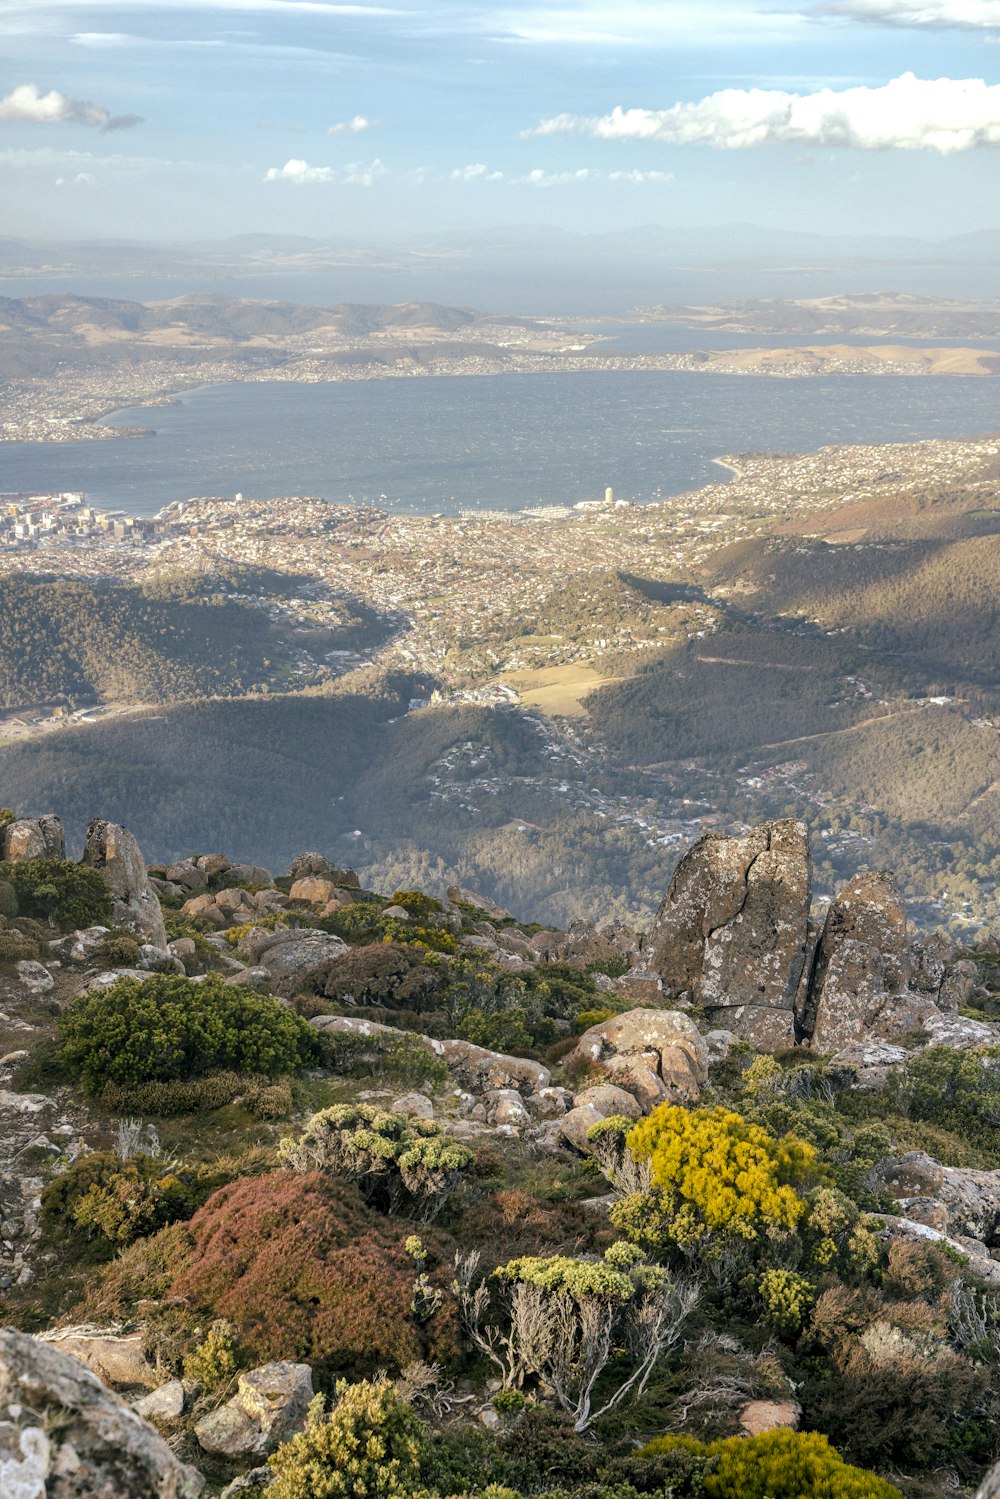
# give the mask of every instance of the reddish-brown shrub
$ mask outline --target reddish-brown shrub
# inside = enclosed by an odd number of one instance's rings
[[[499,1263],[520,1254],[559,1252],[574,1254],[600,1253],[617,1236],[609,1226],[605,1217],[572,1202],[558,1203],[545,1202],[518,1188],[506,1188],[477,1200],[464,1212],[461,1222],[461,1239],[480,1248],[488,1261]]]
[[[246,1347],[258,1360],[287,1359],[308,1361],[325,1373],[360,1378],[382,1368],[396,1369],[417,1358],[446,1361],[458,1354],[457,1325],[451,1298],[444,1296],[439,1310],[420,1323],[410,1310],[417,1269],[403,1247],[408,1230],[367,1209],[355,1187],[320,1173],[276,1172],[235,1182],[217,1191],[186,1225],[190,1248],[186,1266],[171,1285],[169,1294],[236,1324]],[[431,1261],[430,1282],[444,1286],[452,1248],[440,1234],[426,1232],[421,1236]]]

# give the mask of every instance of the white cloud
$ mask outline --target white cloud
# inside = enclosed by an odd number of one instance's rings
[[[541,189],[577,184],[594,178],[597,174],[586,168],[582,168],[575,171],[549,172],[540,168],[535,168],[524,177],[511,179],[514,185],[524,185]]]
[[[865,149],[925,149],[947,155],[978,147],[1000,145],[1000,85],[988,85],[983,79],[954,79],[921,80],[908,72],[880,87],[824,88],[805,95],[776,90],[722,90],[693,103],[679,103],[662,110],[616,107],[609,115],[591,117],[563,114],[543,121],[527,135],[580,133],[610,140],[641,139],[676,144],[699,144],[730,150],[777,144]]]
[[[557,44],[665,45],[677,40],[704,37],[709,24],[714,42],[743,41],[760,44],[802,30],[805,18],[787,8],[741,4],[728,0],[711,0],[710,16],[703,0],[614,0],[550,0],[539,4],[498,6],[494,4],[481,6],[475,29],[524,43]]]
[[[55,179],[54,184],[57,187],[71,186],[84,187],[88,187],[96,184],[96,179],[93,174],[86,172],[78,172],[71,178],[59,177]]]
[[[311,166],[304,160],[294,158],[287,161],[282,168],[272,167],[267,170],[264,181],[284,181],[301,184],[333,181],[335,175],[332,168]]]
[[[816,8],[816,14],[843,17],[847,19],[904,28],[990,30],[1000,30],[1000,0],[830,0]]]
[[[74,123],[109,131],[128,128],[141,123],[141,117],[136,115],[112,116],[106,105],[93,101],[74,99],[54,89],[43,95],[35,83],[18,85],[0,101],[0,121],[46,124],[59,123]]]
[[[364,116],[359,114],[346,121],[338,122],[328,127],[326,133],[330,136],[338,136],[362,133],[372,128],[372,122]]]
[[[450,175],[451,180],[460,182],[469,183],[480,181],[488,181],[493,182],[503,180],[503,173],[499,171],[490,172],[487,166],[482,163],[474,163],[461,168],[454,169]]]
[[[356,185],[368,188],[372,187],[375,181],[389,174],[389,170],[379,159],[375,159],[369,166],[364,167],[356,163],[352,163],[345,167],[340,174],[339,180],[349,185]]]
[[[366,167],[355,162],[341,168],[311,165],[304,160],[294,158],[287,161],[283,167],[270,167],[265,174],[264,182],[288,182],[299,185],[318,183],[338,183],[369,188],[380,178],[388,174],[388,170],[378,158]]]
[[[646,171],[636,169],[628,171],[613,171],[608,174],[608,181],[625,182],[635,185],[643,185],[649,183],[668,183],[674,181],[674,174],[654,170]]]

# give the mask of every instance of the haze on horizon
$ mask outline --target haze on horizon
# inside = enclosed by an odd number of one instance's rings
[[[190,240],[259,232],[387,242],[404,236],[497,230],[516,237],[525,223],[590,234],[647,226],[758,224],[771,231],[932,238],[1000,229],[995,183],[1000,127],[999,0],[723,0],[708,7],[685,0],[493,0],[391,0],[378,4],[332,0],[0,0],[0,190],[5,234],[32,239]]]

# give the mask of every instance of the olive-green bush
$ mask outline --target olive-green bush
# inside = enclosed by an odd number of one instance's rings
[[[64,859],[36,859],[14,864],[0,864],[0,878],[14,887],[20,911],[24,914],[53,922],[61,928],[79,928],[108,923],[113,905],[111,892],[103,876],[98,870]]]
[[[335,1408],[327,1416],[321,1396],[313,1402],[307,1427],[282,1446],[268,1461],[276,1479],[268,1491],[272,1499],[403,1499],[420,1491],[427,1444],[426,1428],[386,1379],[349,1385],[342,1382],[337,1386]]]
[[[211,975],[198,982],[173,975],[154,975],[145,980],[123,978],[104,990],[79,996],[68,1006],[59,1023],[59,1062],[66,1076],[79,1077],[89,1092],[97,1095],[107,1082],[126,1085],[196,1079],[217,1070],[273,1075],[293,1073],[318,1055],[318,1040],[306,1022],[270,997],[257,995]]]
[[[681,1447],[713,1459],[702,1478],[704,1499],[814,1499],[903,1499],[899,1489],[876,1475],[845,1463],[822,1434],[781,1429],[752,1438],[735,1437],[705,1445],[686,1437],[657,1437],[644,1448],[646,1454],[667,1454]]]

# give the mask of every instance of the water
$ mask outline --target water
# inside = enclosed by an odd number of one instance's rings
[[[645,503],[723,478],[714,457],[748,451],[812,451],[824,445],[967,437],[1000,430],[1000,380],[980,377],[816,377],[781,379],[672,372],[599,372],[393,379],[369,382],[305,385],[284,382],[222,385],[189,392],[176,407],[116,412],[111,424],[155,427],[156,437],[123,441],[0,445],[0,490],[42,492],[83,489],[92,502],[148,516],[169,501],[205,495],[269,498],[303,493],[335,501],[378,502],[396,512],[422,514],[476,508],[516,509],[543,503],[570,504],[600,495],[609,484],[619,497]]]

